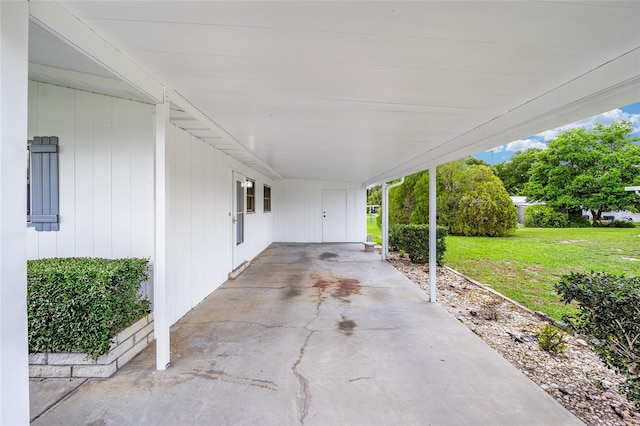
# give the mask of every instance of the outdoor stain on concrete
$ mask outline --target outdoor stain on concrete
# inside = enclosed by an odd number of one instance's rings
[[[353,331],[357,325],[354,321],[347,319],[343,314],[342,319],[342,321],[338,322],[338,329],[346,335],[350,337],[353,333]]]
[[[320,259],[323,260],[333,259],[337,257],[338,257],[337,254],[329,252],[325,252],[320,255]]]

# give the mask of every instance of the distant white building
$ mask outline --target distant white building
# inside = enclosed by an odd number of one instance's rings
[[[524,224],[524,212],[525,208],[531,205],[538,204],[545,204],[538,202],[527,202],[527,197],[523,196],[510,196],[511,199],[517,210],[517,219],[519,224]]]

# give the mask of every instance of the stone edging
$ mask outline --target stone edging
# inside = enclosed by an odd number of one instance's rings
[[[446,265],[441,265],[446,269],[470,282],[475,285],[482,288],[514,305],[544,321],[548,322],[555,326],[564,330],[564,331],[572,333],[567,324],[566,324],[551,317],[544,312],[534,311],[500,293],[484,284],[473,279],[461,273]]]
[[[154,340],[154,320],[152,312],[126,329],[122,331],[116,336],[109,352],[101,356],[95,361],[88,359],[86,354],[80,353],[35,353],[29,354],[29,376],[33,378],[106,378],[112,375]]]

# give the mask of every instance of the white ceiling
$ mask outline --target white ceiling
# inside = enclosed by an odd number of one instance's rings
[[[556,2],[212,2],[168,2],[60,1],[62,6],[157,80],[194,106],[200,117],[174,111],[173,119],[194,131],[189,119],[200,118],[195,128],[210,143],[273,177],[350,181],[371,184],[489,148],[616,107],[640,101],[640,2],[586,1]],[[30,78],[146,101],[151,99],[121,82],[108,89],[113,75],[37,26],[31,25]],[[57,72],[60,68],[81,73]]]

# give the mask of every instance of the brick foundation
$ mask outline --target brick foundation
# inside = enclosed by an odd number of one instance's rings
[[[153,312],[146,316],[118,334],[115,338],[109,353],[101,356],[95,361],[87,358],[86,354],[78,353],[35,353],[29,354],[29,376],[36,378],[102,378],[109,377],[124,365],[154,340]]]

